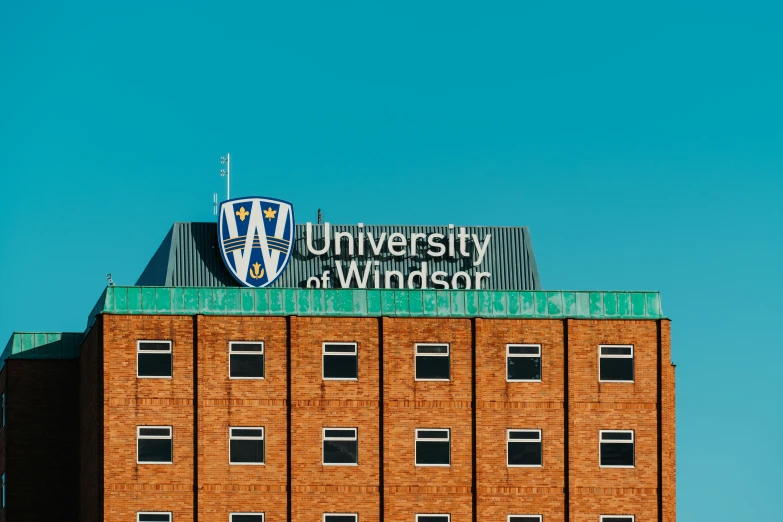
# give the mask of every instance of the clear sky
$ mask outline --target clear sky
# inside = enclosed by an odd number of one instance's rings
[[[275,196],[295,203],[298,221],[315,220],[319,206],[331,223],[529,225],[544,289],[661,290],[665,313],[673,319],[673,357],[677,367],[678,516],[681,521],[779,520],[783,463],[783,351],[781,346],[783,185],[783,11],[779,2],[388,2],[221,2],[210,6],[198,4],[0,1],[0,179],[3,193],[0,259],[0,337],[4,343],[13,331],[80,331],[112,271],[116,284],[133,284],[173,221],[212,220],[211,193],[225,194],[218,158],[231,152],[234,194]]]

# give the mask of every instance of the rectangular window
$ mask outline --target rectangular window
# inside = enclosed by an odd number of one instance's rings
[[[0,396],[0,408],[2,409],[1,414],[1,422],[0,429],[4,428],[6,424],[6,394],[3,392]]]
[[[635,518],[633,515],[600,515],[600,522],[634,522]]]
[[[146,427],[137,427],[137,463],[142,464],[172,464],[172,428],[169,426],[148,426]]]
[[[507,344],[507,382],[522,382],[526,381],[541,382],[541,345],[531,345]]]
[[[264,513],[232,513],[230,516],[230,522],[264,522]]]
[[[6,506],[6,475],[4,472],[1,477],[2,483],[2,496],[0,509],[4,509]]]
[[[508,522],[542,522],[542,515],[508,515]]]
[[[325,513],[323,517],[324,522],[358,522],[358,515],[354,513]]]
[[[358,380],[358,368],[357,343],[323,343],[323,380]]]
[[[601,430],[599,435],[600,439],[600,467],[634,467],[634,432],[630,430]]]
[[[264,427],[229,427],[230,451],[230,464],[242,464],[259,465],[264,464]]]
[[[229,342],[229,374],[231,379],[264,379],[264,342]]]
[[[172,512],[138,512],[137,515],[137,522],[172,522]]]
[[[599,381],[604,382],[634,382],[634,364],[633,351],[634,347],[631,345],[599,345]]]
[[[450,522],[450,514],[416,514],[416,522]]]
[[[415,464],[418,466],[450,466],[450,429],[415,429]]]
[[[542,434],[541,430],[532,430],[510,429],[507,432],[507,465],[510,467],[538,467],[542,466]]]
[[[137,377],[142,378],[172,378],[172,341],[147,341],[137,341]]]
[[[428,381],[450,381],[450,346],[447,344],[415,344],[415,380]]]
[[[322,433],[323,435],[323,465],[358,465],[358,445],[357,428],[324,428]]]

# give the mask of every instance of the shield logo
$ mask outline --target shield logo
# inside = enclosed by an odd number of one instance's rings
[[[250,288],[260,288],[269,286],[282,274],[290,259],[293,251],[295,226],[293,207],[291,203],[277,199],[261,197],[247,197],[223,201],[220,206],[218,228],[218,237],[222,257],[226,266],[239,283]]]

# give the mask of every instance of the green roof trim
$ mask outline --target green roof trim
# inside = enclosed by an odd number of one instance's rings
[[[566,318],[589,319],[664,319],[659,292],[561,291],[428,290],[406,289],[331,289],[267,288],[263,289],[212,287],[132,287],[108,286],[90,315],[88,330],[98,314],[215,315],[329,316],[390,317],[456,317],[561,319]]]
[[[13,333],[0,357],[0,368],[4,367],[6,359],[73,359],[79,356],[81,343],[85,333],[53,332],[47,333]]]

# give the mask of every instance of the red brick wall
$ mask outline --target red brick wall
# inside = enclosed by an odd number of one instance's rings
[[[82,353],[81,371],[102,367],[103,413],[105,417],[102,518],[83,516],[83,520],[132,520],[138,510],[174,511],[176,522],[193,521],[194,481],[193,429],[195,405],[198,411],[198,521],[226,521],[231,511],[264,511],[269,522],[284,522],[289,508],[294,521],[319,521],[324,512],[357,512],[362,522],[379,521],[383,496],[385,521],[413,522],[415,513],[451,513],[453,522],[473,521],[473,484],[475,479],[477,520],[504,520],[508,514],[544,514],[544,521],[597,521],[599,514],[635,514],[637,522],[655,521],[658,516],[658,486],[663,485],[663,522],[674,522],[674,372],[670,364],[669,323],[663,320],[659,340],[656,321],[526,320],[379,318],[104,316],[103,359],[86,343]],[[174,465],[136,465],[136,425],[172,425],[174,429]],[[136,379],[136,341],[140,339],[171,339],[174,343],[174,379]],[[632,469],[603,469],[598,466],[598,433],[600,429],[634,429],[636,436],[636,467]],[[228,426],[265,426],[266,460],[265,466],[232,466],[228,464]],[[542,383],[506,383],[505,345],[509,342],[542,344]],[[542,429],[545,464],[540,468],[507,468],[505,429]],[[322,427],[357,427],[359,431],[359,467],[322,466]],[[446,468],[415,467],[414,429],[427,427],[451,429],[451,466]],[[598,383],[598,344],[633,344],[635,348],[635,383]],[[323,381],[322,376],[322,344],[325,340],[358,343],[359,377],[358,381]],[[265,345],[265,380],[231,380],[228,376],[228,341],[263,341]],[[415,343],[450,343],[451,375],[450,382],[418,382],[414,380]],[[92,426],[91,389],[102,384],[94,377],[82,381],[82,426]],[[291,381],[291,489],[288,493],[287,381]],[[473,476],[473,339],[476,345],[475,396],[476,470]],[[91,444],[82,456],[82,469],[92,469],[97,457]],[[82,490],[84,516],[99,494]],[[193,345],[198,342],[198,381],[193,383]],[[662,412],[657,422],[659,341]],[[664,473],[658,477],[659,429]],[[286,352],[290,343],[292,374],[287,376]],[[383,441],[383,474],[380,468],[381,434]]]
[[[199,440],[198,456],[199,521],[228,521],[230,512],[265,512],[267,522],[284,522],[286,518],[287,451],[286,374],[286,352],[287,334],[285,317],[224,317],[198,316],[198,418]],[[229,380],[228,350],[230,341],[262,341],[264,345],[265,378],[261,380]],[[260,426],[265,428],[265,462],[263,466],[229,464],[229,427]]]
[[[555,320],[488,320],[476,319],[477,454],[478,504],[479,520],[504,520],[508,514],[541,514],[547,522],[558,522],[564,520],[564,480],[565,476],[564,447],[564,360],[565,356],[563,322]],[[506,429],[542,429],[543,468],[516,468],[507,466]],[[541,382],[506,382],[506,344],[541,344]]]
[[[96,322],[82,344],[79,359],[79,415],[80,433],[79,448],[80,470],[79,476],[80,520],[84,522],[101,522],[103,518],[104,476],[103,464],[104,460],[104,422],[103,389],[104,374],[103,365],[103,330],[104,316],[98,316]]]
[[[194,470],[193,439],[194,414],[193,401],[193,317],[161,316],[121,316],[105,315],[103,336],[104,400],[104,520],[121,521],[134,520],[137,511],[172,511],[177,522],[189,522],[193,520],[193,474]],[[173,426],[173,465],[137,464],[137,426]],[[172,340],[173,379],[137,379],[137,340],[156,340]]]
[[[663,522],[676,521],[676,453],[675,430],[675,367],[671,363],[670,320],[660,320],[661,332],[661,418],[662,444],[662,484]]]
[[[635,514],[637,522],[652,522],[658,520],[657,489],[658,485],[657,380],[658,341],[655,321],[568,320],[569,361],[569,480],[571,521],[576,522],[596,520],[600,514]],[[634,383],[598,383],[598,344],[634,344]],[[631,469],[599,468],[599,433],[601,429],[635,430],[635,467]]]
[[[41,521],[74,521],[78,515],[79,439],[78,386],[79,381],[78,362],[74,360],[32,360],[10,359],[6,361],[7,379],[6,419],[5,438],[8,450],[6,464],[6,515],[8,520]],[[41,491],[46,491],[46,501],[42,502]]]
[[[472,340],[471,321],[466,319],[413,319],[383,318],[384,364],[384,470],[387,493],[385,497],[386,511],[389,520],[413,521],[416,513],[450,513],[452,522],[469,522],[472,518],[472,360]],[[415,428],[449,428],[451,440],[451,467],[417,467],[414,462]],[[415,343],[450,343],[450,382],[415,381]]]
[[[291,437],[292,514],[293,520],[320,520],[324,512],[358,513],[362,522],[374,522],[379,520],[379,462],[379,353],[378,320],[373,318],[309,318],[291,317],[291,384],[292,418]],[[358,428],[358,466],[323,466],[322,461],[322,431],[324,427]],[[322,370],[322,342],[357,342],[358,381],[324,380]]]

